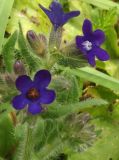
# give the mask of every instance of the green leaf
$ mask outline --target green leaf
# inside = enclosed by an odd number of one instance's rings
[[[95,87],[89,86],[87,89],[86,93],[90,95],[95,98],[101,98],[109,102],[110,103],[112,103],[116,100],[114,99],[118,99],[119,97],[116,93],[109,89],[102,86],[93,86]]]
[[[34,154],[30,151],[33,151],[33,140],[32,133],[33,129],[32,128],[29,124],[25,123],[25,124],[18,127],[17,129],[16,135],[17,137],[19,133],[17,133],[19,131],[20,132],[22,128],[22,136],[20,138],[18,143],[19,143],[17,147],[14,155],[13,156],[13,160],[31,160],[32,158],[32,154]]]
[[[14,53],[14,49],[16,42],[18,33],[17,32],[16,30],[13,34],[8,40],[4,46],[3,50],[2,51],[5,65],[6,69],[8,72],[12,72],[13,68]]]
[[[24,37],[22,29],[21,24],[19,24],[19,28],[20,30],[18,40],[19,47],[24,58],[30,69],[31,70],[32,70],[36,71],[39,66],[40,60],[39,62],[39,58],[32,54],[30,50],[27,45],[26,41]]]
[[[70,66],[72,68],[83,67],[87,65],[87,61],[86,60],[81,57],[83,56],[78,55],[80,56],[76,55],[78,56],[66,56],[60,55],[58,61],[59,64],[68,67],[66,66]]]
[[[36,159],[49,160],[53,158],[51,157],[55,157],[57,156],[60,151],[61,153],[61,151],[63,144],[60,140],[59,134],[62,133],[59,131],[60,121],[59,122],[53,119],[47,118],[49,119],[44,119],[44,120],[40,118],[39,119],[37,122],[35,127],[34,128],[33,134],[33,138],[35,142],[35,152],[34,154],[35,158],[33,159],[38,160]]]
[[[114,111],[110,114],[108,111],[107,113],[107,108],[101,107],[103,108],[97,108],[90,110],[90,114],[92,112],[94,112],[93,117],[95,116],[94,120],[93,121],[97,128],[102,130],[100,138],[98,139],[94,145],[90,149],[85,152],[78,154],[80,153],[74,154],[72,154],[70,158],[69,156],[69,160],[79,160],[77,159],[84,160],[93,160],[91,159],[100,160],[119,160],[119,154],[118,150],[119,146],[119,124],[118,126],[119,120],[119,105],[117,105],[116,107],[115,105]],[[100,109],[101,109],[101,111],[97,110]]]
[[[0,112],[6,111],[7,112],[13,111],[13,109],[10,104],[11,103],[3,103],[1,104],[0,105]]]
[[[54,77],[53,81],[52,82],[52,87],[50,88],[54,88],[56,92],[57,96],[57,101],[64,104],[64,103],[66,104],[70,103],[69,104],[74,102],[78,102],[79,100],[79,93],[81,92],[81,88],[79,88],[79,83],[76,77],[72,75],[65,72],[62,75]]]
[[[87,100],[76,103],[74,103],[66,105],[57,104],[57,103],[52,107],[50,107],[46,114],[44,116],[55,118],[59,118],[60,117],[69,115],[69,114],[78,112],[82,110],[83,109],[87,109],[92,107],[93,106],[101,106],[108,105],[108,102],[102,99],[97,98],[93,98],[93,99],[90,98],[88,99]]]
[[[44,134],[45,130],[45,122],[42,118],[38,118],[36,125],[34,127],[33,136],[34,142],[35,150],[38,150],[43,146],[46,141],[45,132]]]
[[[11,150],[15,142],[14,129],[14,127],[12,121],[8,115],[6,114],[2,114],[0,120],[0,156],[2,157],[6,155],[10,152],[11,152]]]
[[[119,10],[119,4],[114,2],[110,0],[102,0],[104,1],[98,0],[81,0],[84,2],[91,4],[100,8],[109,10],[110,8],[117,7]]]
[[[4,35],[6,27],[8,20],[8,18],[10,14],[14,0],[7,1],[5,0],[0,0],[0,50],[1,52],[1,48],[3,43]]]
[[[85,68],[81,68],[76,70],[71,69],[73,70],[70,70],[73,75],[80,77],[84,79],[95,83],[102,86],[106,87],[115,91],[119,91],[119,80],[116,79],[105,74],[90,67],[83,67]]]
[[[51,143],[46,145],[41,149],[39,153],[35,154],[36,157],[34,158],[37,160],[41,159],[44,160],[51,160],[59,155],[59,153],[63,151],[63,147],[65,142],[61,141],[60,140],[56,138],[56,140],[53,140],[51,145]]]

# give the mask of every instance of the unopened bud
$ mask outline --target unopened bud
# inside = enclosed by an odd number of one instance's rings
[[[24,63],[23,65],[22,61],[18,60],[14,63],[14,70],[15,74],[20,75],[24,75],[26,73]]]
[[[34,31],[31,30],[27,32],[27,39],[31,47],[35,52],[38,56],[43,57],[45,54],[46,53],[47,41],[46,37],[42,34],[37,35]]]

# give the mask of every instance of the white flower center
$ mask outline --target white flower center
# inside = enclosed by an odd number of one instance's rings
[[[84,48],[85,49],[87,50],[85,51],[90,51],[92,48],[92,43],[89,41],[84,41],[82,44]]]

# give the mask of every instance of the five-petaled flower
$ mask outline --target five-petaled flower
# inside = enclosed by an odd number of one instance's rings
[[[54,27],[55,31],[56,30],[60,27],[61,27],[70,19],[79,15],[80,13],[80,11],[73,11],[68,13],[64,13],[62,6],[58,1],[54,0],[49,7],[50,10],[47,9],[40,4],[39,5],[40,7],[45,13],[49,18]]]
[[[12,101],[12,104],[15,109],[20,110],[27,106],[28,108],[28,112],[32,113],[30,114],[35,114],[39,113],[43,111],[43,104],[48,104],[52,103],[55,99],[56,96],[54,90],[51,90],[47,89],[47,87],[49,84],[51,80],[51,75],[49,71],[47,70],[41,70],[37,72],[34,77],[34,80],[32,81],[29,76],[25,75],[18,77],[16,81],[16,87],[21,93],[21,94],[14,97]]]
[[[100,49],[100,45],[105,41],[105,35],[103,31],[98,29],[93,32],[92,27],[92,23],[87,19],[86,19],[83,24],[83,27],[82,28],[84,36],[76,36],[76,42],[77,48],[79,48],[81,52],[82,52],[84,56],[88,61],[90,65],[95,66],[95,55],[99,60],[103,61],[105,61],[109,60],[109,56],[106,51],[101,48]]]

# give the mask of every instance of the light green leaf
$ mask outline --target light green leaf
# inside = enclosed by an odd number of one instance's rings
[[[38,57],[34,55],[33,54],[30,50],[26,42],[25,38],[23,34],[22,28],[20,22],[19,25],[19,30],[20,28],[18,39],[18,44],[23,57],[24,57],[24,58],[30,69],[31,70],[37,70],[37,69],[39,66],[40,61]]]
[[[57,104],[52,107],[49,107],[51,108],[47,111],[46,116],[49,117],[58,118],[60,117],[69,115],[69,114],[78,112],[82,110],[83,109],[87,109],[92,107],[93,106],[103,106],[108,105],[108,102],[105,100],[98,98],[90,98],[84,101],[79,102],[66,105]]]
[[[14,128],[12,121],[8,115],[6,114],[2,114],[0,120],[0,156],[2,157],[6,155],[10,152],[12,148],[15,143]]]
[[[2,44],[3,42],[4,34],[6,27],[8,19],[9,16],[11,11],[14,0],[10,0],[8,1],[4,0],[0,0],[0,52],[1,50]]]
[[[116,3],[110,0],[102,0],[104,1],[100,0],[81,0],[84,2],[91,4],[100,8],[109,10],[110,8],[117,7],[119,10],[119,4]]]
[[[83,67],[85,68],[81,68],[76,70],[71,69],[73,70],[71,70],[72,74],[73,74],[86,80],[93,82],[97,84],[108,88],[116,91],[119,91],[119,80],[116,79],[105,74],[90,67]]]
[[[10,38],[9,38],[4,47],[2,52],[3,54],[4,61],[5,65],[7,71],[10,72],[13,70],[13,65],[14,53],[14,49],[17,38],[17,34],[18,35],[16,30]]]

